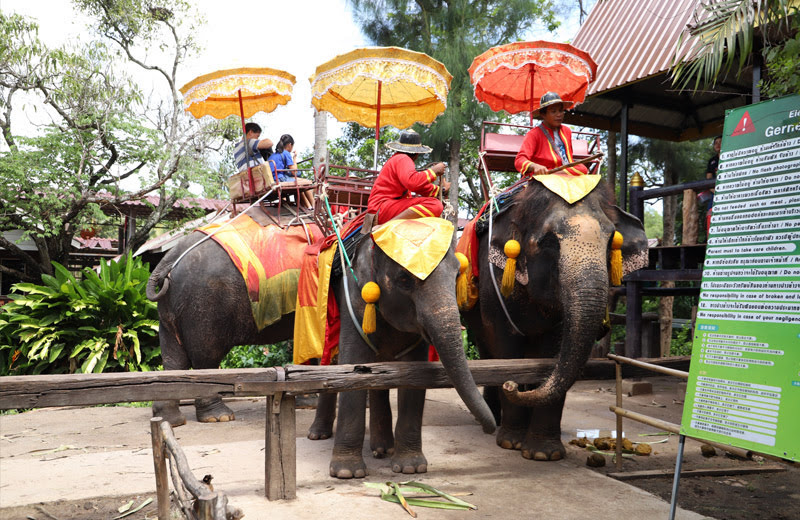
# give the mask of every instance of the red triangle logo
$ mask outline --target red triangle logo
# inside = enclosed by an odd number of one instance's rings
[[[730,136],[742,135],[754,132],[756,130],[748,111],[746,111],[740,120],[737,124],[735,129]]]

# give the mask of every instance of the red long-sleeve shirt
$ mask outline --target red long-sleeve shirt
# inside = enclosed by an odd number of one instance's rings
[[[417,172],[414,162],[406,153],[396,153],[385,163],[378,176],[370,193],[368,204],[368,212],[377,213],[386,202],[413,197],[412,193],[429,197],[438,197],[439,187],[433,183],[437,177],[432,169]]]
[[[537,163],[545,166],[548,170],[564,164],[558,153],[550,143],[544,132],[548,132],[551,138],[555,141],[553,131],[541,124],[527,133],[515,160],[515,168],[524,175],[530,175],[532,171],[532,163]],[[566,125],[561,125],[558,134],[565,146],[568,162],[573,162],[573,158],[571,130]],[[582,164],[562,170],[573,175],[589,174],[587,168]]]

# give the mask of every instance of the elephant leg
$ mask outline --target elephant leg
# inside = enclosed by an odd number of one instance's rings
[[[397,473],[411,474],[427,472],[427,461],[422,451],[421,428],[426,393],[425,389],[398,389],[398,416],[395,435],[395,452],[392,458],[392,470]]]
[[[372,453],[375,458],[383,458],[394,453],[394,439],[392,429],[392,414],[388,390],[373,390],[369,391],[370,441],[370,446]]]
[[[160,316],[159,340],[161,347],[164,370],[185,370],[190,368],[190,362],[182,346],[173,322],[167,316]],[[161,417],[168,422],[173,428],[186,424],[186,416],[179,410],[179,400],[165,400],[163,401],[154,401],[152,407],[153,417]]]
[[[538,406],[531,409],[531,418],[529,428],[521,449],[521,453],[524,458],[542,461],[562,460],[566,455],[566,450],[561,440],[561,420],[565,399],[565,395],[556,403],[546,406]]]
[[[330,465],[330,476],[338,478],[364,478],[367,474],[367,468],[362,456],[365,430],[365,415],[367,391],[339,392],[339,417],[337,423],[333,452]]]
[[[311,440],[321,440],[330,438],[333,434],[333,425],[336,414],[336,405],[337,393],[321,393],[318,398],[316,411],[314,420],[309,429],[308,438]]]
[[[484,386],[483,395],[485,401],[491,410],[497,424],[501,424],[502,417],[501,412],[500,389],[496,386]]]
[[[502,421],[496,437],[497,445],[504,449],[521,450],[530,422],[531,412],[529,408],[518,406],[511,403],[506,399],[504,395],[500,395]]]

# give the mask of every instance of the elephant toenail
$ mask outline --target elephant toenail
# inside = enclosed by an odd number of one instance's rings
[[[562,458],[562,454],[560,452],[556,452],[551,455],[550,460],[554,461],[563,459]]]
[[[530,460],[532,458],[531,453],[529,450],[522,450],[521,453],[523,458]]]
[[[542,461],[546,461],[550,459],[548,457],[545,453],[541,452],[536,452],[534,455],[534,460]]]

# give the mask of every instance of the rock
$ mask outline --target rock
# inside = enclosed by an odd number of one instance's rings
[[[598,453],[591,453],[587,458],[586,464],[590,467],[601,467],[605,466],[606,461],[604,456]]]

